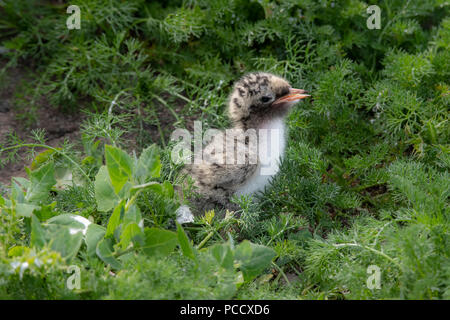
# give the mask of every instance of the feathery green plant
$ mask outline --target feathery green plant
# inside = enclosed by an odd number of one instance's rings
[[[41,0],[19,1],[5,0],[0,3],[0,34],[1,88],[7,86],[11,71],[21,67],[31,81],[23,81],[15,101],[19,120],[32,124],[38,108],[49,108],[42,100],[63,111],[85,112],[81,141],[71,141],[57,148],[46,145],[44,131],[34,131],[34,141],[23,141],[12,133],[0,144],[1,164],[19,159],[18,149],[28,149],[31,163],[27,178],[13,178],[10,186],[0,188],[0,298],[112,298],[213,299],[217,298],[330,299],[450,299],[449,166],[449,127],[450,24],[447,1],[394,0],[381,2],[381,30],[366,28],[367,3],[358,0],[332,1],[207,1],[79,0],[70,2],[81,9],[81,30],[66,29],[67,5]],[[171,162],[169,135],[174,127],[189,127],[193,119],[202,119],[205,128],[225,128],[229,122],[224,111],[232,83],[244,73],[256,70],[272,72],[287,78],[293,86],[309,90],[313,99],[300,104],[290,115],[288,147],[278,175],[263,193],[234,201],[242,207],[237,213],[210,211],[182,228],[174,220],[180,202],[173,187],[180,183],[179,166]],[[65,285],[69,263],[81,267],[81,290],[70,291]],[[377,266],[381,274],[379,290],[367,287],[368,266]]]

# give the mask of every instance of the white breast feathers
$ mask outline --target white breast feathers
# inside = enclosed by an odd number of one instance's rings
[[[258,139],[258,167],[254,174],[241,185],[235,193],[237,195],[252,194],[263,190],[270,182],[273,176],[277,174],[279,170],[280,160],[284,153],[286,144],[286,126],[282,117],[273,119],[264,123],[257,129]]]

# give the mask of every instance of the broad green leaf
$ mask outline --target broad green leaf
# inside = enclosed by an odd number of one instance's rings
[[[108,223],[105,236],[106,238],[111,237],[116,229],[120,224],[124,216],[125,210],[125,200],[122,200],[116,207],[113,212],[108,222]]]
[[[79,215],[69,214],[62,214],[51,218],[47,221],[47,225],[54,225],[63,226],[69,229],[70,234],[80,233],[83,235],[85,235],[90,224],[93,224],[89,220]]]
[[[18,216],[31,217],[32,214],[34,210],[36,210],[40,209],[40,207],[35,205],[23,203],[17,203],[15,207],[16,211],[16,213]]]
[[[132,175],[133,167],[133,162],[129,155],[124,151],[116,147],[105,145],[105,156],[106,164],[111,182],[115,192],[117,194],[119,193]]]
[[[30,185],[26,193],[25,200],[28,202],[37,203],[46,199],[49,191],[56,183],[54,176],[54,167],[53,163],[49,163],[36,170],[32,171],[28,168],[26,168],[27,173],[30,178]]]
[[[177,235],[173,232],[166,230],[155,228],[145,228],[145,244],[143,248],[145,253],[148,255],[161,255],[166,256],[173,252],[178,242],[177,239]]]
[[[74,186],[74,179],[72,171],[70,168],[56,168],[55,171],[55,177],[56,181],[55,188],[58,189],[63,190],[67,188],[68,187]]]
[[[268,247],[261,245],[254,244],[247,240],[245,240],[237,246],[235,250],[235,259],[238,263],[239,267],[243,274],[246,282],[250,281],[260,274],[265,268],[269,267],[271,261],[276,255],[275,251]]]
[[[47,162],[51,156],[51,155],[55,153],[55,151],[51,149],[47,149],[42,152],[38,154],[32,162],[30,168],[33,170],[37,169],[41,164]],[[58,150],[61,150],[61,148],[58,148]]]
[[[98,172],[96,176],[95,183],[95,196],[97,205],[97,209],[102,212],[106,212],[114,208],[118,202],[119,198],[115,192],[110,179],[106,166],[102,166]]]
[[[51,218],[45,223],[41,224],[36,216],[32,214],[31,221],[31,245],[40,248],[41,248],[48,243],[52,250],[60,253],[62,258],[69,259],[73,258],[79,251],[83,238],[86,233],[91,222],[82,216],[70,214],[63,214]]]
[[[122,190],[118,193],[118,197],[121,199],[128,198],[130,197],[130,191],[133,185],[132,185],[130,181],[129,181],[125,183],[125,184],[122,188]]]
[[[137,181],[142,184],[146,182],[148,178],[153,178],[160,177],[161,164],[158,150],[156,145],[152,145],[145,149],[142,153],[137,163],[136,169],[134,175]]]
[[[179,244],[182,251],[183,255],[195,261],[197,260],[194,250],[190,241],[181,225],[177,222],[176,221],[177,229],[177,235]]]
[[[135,223],[131,223],[126,226],[121,235],[121,240],[119,244],[120,245],[122,249],[126,249],[132,241],[133,242],[138,243],[141,245],[145,244],[144,243],[144,233],[143,233],[141,228]]]
[[[11,195],[10,199],[17,203],[24,203],[25,201],[25,195],[22,186],[16,180],[16,178],[12,178],[11,181]],[[30,185],[28,182],[28,187],[25,188],[28,189]]]
[[[40,249],[44,247],[46,242],[45,235],[45,233],[38,218],[34,215],[32,215],[31,218],[31,246],[35,247]]]
[[[141,223],[142,219],[142,216],[139,207],[134,204],[132,205],[131,205],[125,213],[124,217],[123,222],[125,225],[129,223],[135,223],[139,225]]]
[[[91,224],[90,224],[87,230],[85,238],[85,242],[87,247],[87,254],[90,256],[95,256],[98,242],[104,237],[106,230],[104,227],[93,223]]]
[[[114,269],[118,270],[122,268],[122,266],[118,260],[113,256],[112,250],[112,246],[110,242],[112,240],[108,239],[103,239],[98,242],[96,249],[97,256],[103,261],[107,264],[108,264]]]
[[[228,242],[224,244],[217,244],[209,248],[209,251],[211,254],[216,260],[220,266],[226,269],[234,269],[234,261],[233,252]]]
[[[21,177],[13,177],[12,179],[19,185],[26,190],[27,189],[30,187],[30,181],[25,178]]]
[[[91,223],[89,220],[81,216],[72,214],[62,214],[49,219],[43,226],[45,232],[47,243],[49,243],[52,250],[59,252],[63,258],[70,259],[76,255],[82,243],[83,238],[86,233],[88,228]]]
[[[51,249],[60,253],[62,258],[66,259],[70,259],[74,257],[77,253],[82,243],[83,237],[83,232],[77,232],[73,233],[70,228],[58,225],[49,225],[46,227],[47,239]]]
[[[56,202],[52,202],[52,203],[48,205],[44,205],[39,208],[39,207],[34,210],[34,213],[39,220],[39,221],[44,222],[53,217],[59,214],[57,213],[59,212],[54,211],[55,208],[57,203]]]

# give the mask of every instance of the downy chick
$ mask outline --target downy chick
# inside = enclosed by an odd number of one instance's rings
[[[202,203],[197,203],[196,207],[202,210],[209,209],[207,204],[219,204],[226,207],[230,207],[229,199],[234,195],[252,194],[264,189],[274,175],[278,172],[280,159],[283,155],[287,137],[286,132],[285,118],[293,105],[301,99],[308,97],[304,90],[298,89],[293,89],[285,79],[268,73],[257,72],[245,75],[235,84],[229,99],[228,114],[232,122],[232,130],[215,134],[204,148],[203,162],[198,164],[195,163],[186,167],[185,172],[193,178],[195,188],[204,197]],[[233,134],[246,133],[243,137],[243,143],[235,143]],[[227,137],[232,144],[232,148],[227,150]],[[260,129],[266,129],[266,136],[262,137]],[[239,156],[244,160],[238,163]],[[262,148],[266,151],[261,153]]]

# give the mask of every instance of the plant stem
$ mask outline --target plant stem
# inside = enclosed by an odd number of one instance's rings
[[[201,249],[206,243],[214,234],[214,231],[210,231],[209,233],[202,241],[197,247],[197,249]]]
[[[36,144],[29,143],[25,144],[22,144],[5,148],[1,149],[0,153],[6,151],[15,149],[23,147],[38,148],[43,148],[51,150],[61,155],[71,162],[82,174],[86,179],[89,183],[92,183],[89,176],[87,174],[81,167],[79,164],[78,164],[71,158],[68,155],[61,151],[56,148],[54,148],[50,146],[42,144]]]
[[[373,252],[387,259],[391,262],[395,264],[400,270],[401,268],[401,267],[399,263],[389,256],[387,255],[383,252],[367,246],[362,245],[355,243],[344,243],[340,244],[334,244],[333,246],[337,248],[346,247],[359,247]]]
[[[289,280],[284,272],[277,264],[272,261],[271,263],[279,272],[285,280],[288,285],[291,286],[291,284]]]
[[[156,182],[152,181],[154,182],[149,182],[144,184],[138,185],[132,187],[131,190],[136,190],[143,189],[147,187],[153,185],[158,184],[160,183]]]

